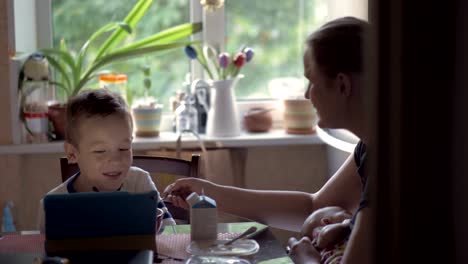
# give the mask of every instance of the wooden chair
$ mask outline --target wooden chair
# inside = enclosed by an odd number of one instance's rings
[[[180,177],[199,177],[200,159],[200,154],[193,154],[190,161],[180,159],[164,157],[137,155],[133,156],[133,163],[132,165],[140,168],[150,173],[159,173],[172,175]],[[80,167],[75,163],[69,164],[66,157],[62,157],[60,160],[62,183],[78,172]],[[173,206],[172,204],[166,203],[166,205],[176,221],[181,222],[189,222],[188,212],[181,208]],[[164,190],[158,190],[161,192]]]

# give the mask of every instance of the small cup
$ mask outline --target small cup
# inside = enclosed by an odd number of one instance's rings
[[[161,208],[157,208],[156,226],[156,233],[159,234],[161,230],[163,220],[164,212]]]

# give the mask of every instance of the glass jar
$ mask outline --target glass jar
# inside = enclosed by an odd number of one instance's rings
[[[48,123],[49,119],[48,114],[48,107],[47,102],[50,100],[49,81],[25,81],[22,83],[21,96],[21,109],[24,120],[24,127],[26,131],[25,138],[24,140],[28,143],[40,143],[47,142],[49,129]]]
[[[104,74],[99,76],[99,87],[102,88],[106,88],[121,95],[128,104],[127,95],[127,75],[123,74]]]
[[[197,110],[194,106],[195,99],[191,96],[186,96],[182,101],[181,99],[180,104],[177,108],[175,112],[176,116],[176,132],[179,133],[190,131],[194,132],[198,134],[198,114]]]

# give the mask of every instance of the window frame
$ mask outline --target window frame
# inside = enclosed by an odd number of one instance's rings
[[[190,22],[203,22],[203,31],[190,37],[193,40],[202,40],[207,43],[220,50],[224,50],[225,46],[225,5],[212,12],[206,12],[201,5],[199,0],[189,0],[190,8]],[[48,48],[52,47],[53,40],[52,31],[52,0],[11,0],[17,2],[24,2],[22,7],[34,9],[25,12],[34,12],[36,25],[29,25],[33,34],[27,34],[32,39],[26,39],[22,41],[30,41],[30,43],[38,43],[36,48]],[[344,11],[338,0],[331,0],[328,4],[328,19],[330,19],[352,13],[355,16],[367,19],[368,0],[350,0]],[[193,80],[206,77],[202,66],[194,61],[190,61],[190,72]],[[238,101],[253,101],[251,102],[265,101],[265,98],[259,98],[257,99],[243,99]],[[25,1],[30,1],[30,5],[24,5]],[[271,102],[276,99],[271,98]]]
[[[37,0],[36,4],[31,6],[35,11],[37,25],[36,29],[37,35],[37,48],[51,48],[53,44],[52,19],[52,0]],[[203,33],[198,33],[190,37],[193,40],[200,40],[205,39],[206,42],[211,43],[223,43],[218,47],[224,47],[224,37],[217,37],[217,34],[223,34],[219,36],[224,36],[224,6],[209,16],[209,26],[203,26]],[[205,20],[204,17],[205,12],[202,7],[199,0],[189,0],[190,8],[190,23],[203,21],[204,25],[208,25]],[[191,76],[195,79],[204,77],[204,72],[202,66],[191,60],[190,65]]]

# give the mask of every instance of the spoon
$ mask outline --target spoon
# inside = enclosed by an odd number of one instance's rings
[[[245,237],[250,234],[256,231],[258,227],[252,226],[238,236],[230,240],[223,244],[224,246],[229,245],[238,240]]]

